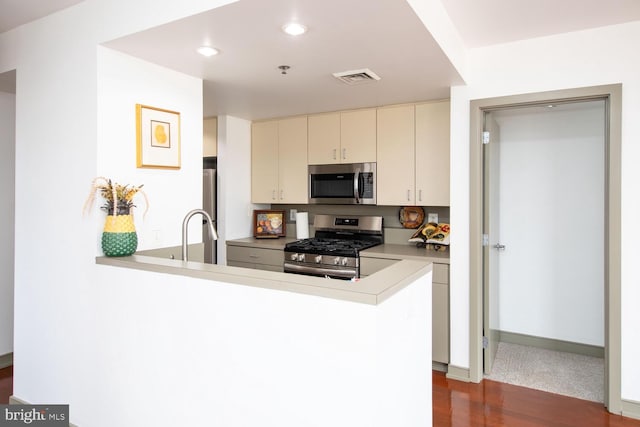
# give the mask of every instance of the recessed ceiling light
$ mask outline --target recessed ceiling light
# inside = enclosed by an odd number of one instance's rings
[[[204,56],[209,57],[217,55],[219,52],[217,49],[209,46],[203,46],[199,48],[198,47],[197,52]]]
[[[303,34],[307,31],[307,27],[299,23],[293,22],[285,24],[282,28],[282,30],[286,33],[290,35],[295,36]]]

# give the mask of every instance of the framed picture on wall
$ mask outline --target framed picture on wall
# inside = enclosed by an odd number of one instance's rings
[[[137,104],[136,105],[137,154],[137,168],[153,168],[176,169],[181,168],[180,145],[180,113],[173,111]]]
[[[253,228],[254,232],[254,237],[259,238],[276,238],[286,235],[285,210],[254,210]]]

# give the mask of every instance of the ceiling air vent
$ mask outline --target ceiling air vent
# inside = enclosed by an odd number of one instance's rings
[[[380,77],[370,70],[368,69],[362,69],[358,70],[355,70],[336,73],[333,73],[333,76],[345,83],[351,85],[366,83],[380,80]]]

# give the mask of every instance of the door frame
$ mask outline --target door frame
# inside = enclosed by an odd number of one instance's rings
[[[549,103],[600,99],[605,100],[605,221],[607,230],[605,238],[605,378],[605,405],[611,413],[622,413],[621,384],[621,189],[621,105],[622,84],[615,84],[482,99],[471,101],[470,116],[470,207],[469,211],[470,265],[470,309],[469,376],[471,381],[480,382],[483,378],[483,250],[482,242],[483,224],[483,175],[482,136],[484,111]]]

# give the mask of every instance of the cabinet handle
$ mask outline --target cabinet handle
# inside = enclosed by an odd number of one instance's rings
[[[411,196],[409,195],[411,195],[410,190],[411,192],[410,188],[408,191],[407,189],[407,201],[410,201],[411,200]]]
[[[283,194],[283,190],[281,190],[280,193],[280,200],[283,200],[284,198]]]
[[[343,148],[342,151],[342,159],[345,160],[346,160],[346,148]]]
[[[337,158],[337,149],[334,148],[332,151],[333,151],[333,160],[336,160]]]
[[[276,190],[272,190],[272,200],[276,200]]]
[[[422,201],[422,189],[420,189],[419,192],[419,198],[418,196],[419,201]]]

